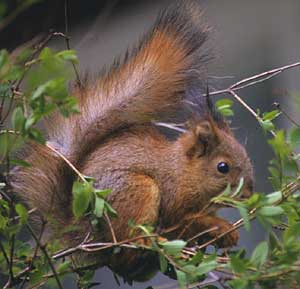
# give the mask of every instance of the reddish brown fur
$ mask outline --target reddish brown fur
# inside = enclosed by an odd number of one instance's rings
[[[181,237],[187,239],[200,231],[217,225],[219,230],[210,234],[213,236],[230,228],[230,224],[214,215],[216,211],[202,212],[203,207],[208,204],[211,198],[221,193],[229,183],[235,188],[242,176],[245,180],[244,192],[252,191],[253,176],[251,164],[244,149],[235,139],[228,126],[219,124],[209,113],[196,121],[175,141],[167,140],[150,122],[171,114],[177,108],[182,106],[182,100],[186,96],[189,86],[199,85],[199,73],[204,71],[203,64],[199,59],[198,50],[206,38],[207,32],[199,27],[200,10],[195,1],[182,1],[163,15],[137,51],[120,65],[85,88],[73,91],[78,97],[81,113],[66,119],[56,116],[49,122],[49,143],[71,160],[82,173],[95,178],[96,187],[102,189],[112,188],[112,192],[107,199],[118,213],[118,218],[111,221],[118,240],[126,239],[130,236],[129,219],[139,224],[146,223],[163,232],[176,224],[176,230],[164,236],[171,238]],[[66,163],[46,147],[39,145],[33,145],[26,160],[33,165],[29,168],[17,168],[12,172],[13,186],[16,192],[32,207],[38,207],[39,213],[55,219],[58,225],[52,227],[55,231],[63,229],[64,224],[73,224],[71,209],[72,196],[71,187],[76,176]],[[105,253],[95,257],[121,274],[127,273],[133,278],[139,278],[137,268],[141,268],[144,258],[149,258],[151,264],[156,262],[151,255],[128,251],[118,254]],[[63,235],[67,242],[73,244],[81,242],[87,232],[91,230],[87,219],[79,221],[80,230],[76,233]],[[101,230],[95,233],[95,240],[112,241],[111,232],[107,224],[103,221]],[[218,245],[229,246],[236,244],[238,237],[237,233],[231,233]],[[231,171],[227,174],[219,173],[216,166],[220,162],[228,162]],[[196,76],[192,73],[196,70]]]

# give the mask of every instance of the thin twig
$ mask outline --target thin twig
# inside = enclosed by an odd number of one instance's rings
[[[15,236],[15,235],[16,234],[13,234],[10,240],[10,249],[8,269],[9,271],[9,277],[7,282],[3,288],[6,289],[6,288],[10,288],[14,282],[14,275],[13,271],[14,255]]]
[[[29,224],[26,224],[26,228],[27,228],[34,239],[36,243],[39,247],[43,253],[47,260],[53,274],[59,288],[59,289],[63,289],[63,287],[57,273],[50,256],[49,255],[47,251],[45,246],[41,244],[40,240],[39,239],[35,233],[32,229]]]
[[[123,246],[133,248],[140,248],[143,246],[136,246],[131,244],[141,239],[145,239],[158,237],[158,235],[156,234],[152,234],[150,235],[144,235],[135,237],[121,241],[117,242],[118,243],[108,242],[92,243],[86,244],[82,243],[75,247],[56,253],[52,256],[53,259],[57,259],[65,257],[78,251],[85,251],[91,249],[100,251],[106,249],[116,247],[121,247]],[[145,248],[144,245],[143,248]]]
[[[82,181],[86,183],[87,182],[83,175],[79,172],[75,166],[62,154],[48,143],[46,143],[46,146],[52,151],[65,161],[70,168],[75,172]]]
[[[256,84],[260,82],[261,82],[261,78],[263,81],[265,80],[275,76],[279,73],[280,73],[288,69],[289,69],[300,66],[300,62],[297,62],[292,64],[281,67],[267,71],[244,79],[230,86],[232,87],[229,88],[234,89],[239,89],[244,88],[248,86]]]
[[[194,240],[197,239],[202,236],[208,233],[215,231],[219,229],[217,226],[213,226],[215,227],[210,228],[199,233],[187,240],[187,243],[189,243]]]
[[[28,269],[23,280],[18,289],[22,289],[24,286],[26,282],[27,278],[29,274],[33,268],[34,266],[34,262],[37,257],[39,246],[40,245],[36,244],[35,250],[32,258],[31,259],[30,263],[28,267]],[[42,222],[40,233],[38,238],[39,242],[40,244],[44,233],[46,223],[43,219]]]
[[[300,128],[300,124],[298,123],[291,117],[289,115],[285,110],[283,110],[280,104],[281,103],[275,102],[273,104],[287,119],[292,123],[299,128]]]
[[[235,91],[251,86],[266,80],[273,77],[286,70],[300,66],[300,62],[295,62],[295,63],[281,67],[263,72],[247,78],[245,78],[233,84],[229,87],[225,89],[209,92],[209,96],[216,95],[217,95],[225,93],[229,93],[230,90]]]
[[[9,271],[10,279],[13,280],[14,280],[13,266],[14,262],[14,256],[15,240],[15,234],[13,234],[10,241],[11,242],[10,249],[10,264]]]
[[[230,88],[227,92],[233,96],[241,105],[253,115],[260,124],[263,123],[263,119],[245,102],[240,96],[231,89]],[[273,130],[270,130],[270,132],[275,138],[276,134]]]
[[[31,209],[26,213],[29,215],[30,215],[37,211],[37,208],[33,208]],[[19,220],[21,217],[19,216],[15,216],[9,220],[11,221],[11,222]]]
[[[257,113],[240,97],[231,89],[229,90],[228,91],[229,95],[230,94],[241,104],[258,120],[260,122],[262,121],[261,117],[259,117]]]
[[[292,64],[281,67],[275,69],[269,70],[259,74],[243,79],[233,84],[226,89],[215,91],[209,93],[210,96],[215,95],[217,95],[227,93],[231,95],[233,97],[244,107],[257,119],[259,123],[262,123],[262,118],[243,100],[235,91],[257,84],[273,77],[286,70],[300,66],[300,62],[297,62]],[[277,134],[272,130],[270,130],[270,133],[274,136]]]
[[[69,9],[68,0],[65,0],[64,3],[64,14],[65,24],[65,37],[64,37],[66,44],[67,49],[70,50],[71,50],[70,45],[69,28]],[[76,76],[78,86],[79,86],[81,89],[82,85],[77,68],[75,63],[72,59],[71,62],[71,63]]]
[[[114,243],[118,243],[116,237],[114,230],[112,226],[111,221],[109,216],[105,211],[104,216],[105,218],[109,226],[109,227],[112,237]]]

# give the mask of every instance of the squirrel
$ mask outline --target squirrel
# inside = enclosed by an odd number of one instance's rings
[[[216,226],[217,230],[209,232],[209,236],[214,237],[231,228],[231,224],[216,215],[217,206],[210,206],[208,211],[202,211],[211,199],[224,191],[229,183],[234,190],[243,176],[243,196],[249,196],[253,189],[253,168],[245,149],[235,138],[228,124],[205,99],[203,91],[207,78],[206,67],[208,58],[202,48],[209,35],[209,29],[202,22],[202,11],[197,0],[180,1],[173,3],[160,14],[152,28],[143,38],[141,42],[121,61],[115,63],[109,71],[79,87],[74,87],[72,93],[77,97],[81,113],[65,118],[57,114],[47,122],[48,143],[63,155],[84,175],[94,177],[96,188],[113,190],[107,199],[119,215],[111,221],[117,240],[124,240],[130,237],[131,228],[127,224],[131,219],[137,224],[147,224],[152,226],[168,239],[178,238],[187,239],[202,231]],[[11,178],[14,191],[32,208],[37,208],[40,215],[49,216],[55,220],[56,226],[62,228],[74,222],[72,211],[72,185],[77,175],[61,157],[44,145],[30,144],[26,159],[31,167],[18,167],[13,170]],[[150,253],[134,253],[129,248],[118,253],[101,254],[103,263],[122,275],[131,274],[132,279],[139,279],[137,270],[148,266],[147,259]],[[175,140],[168,139],[154,123],[173,116],[186,105],[192,107],[188,119],[188,129]],[[88,218],[80,221],[80,228],[77,233],[65,233],[66,242],[81,242],[90,229]],[[237,231],[232,231],[219,241],[219,247],[235,246],[239,237]],[[96,240],[113,241],[108,225],[103,224],[102,232],[97,232]],[[176,226],[172,232],[167,229]]]

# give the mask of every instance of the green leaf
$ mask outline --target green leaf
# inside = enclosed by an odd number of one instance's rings
[[[248,267],[247,260],[244,259],[242,255],[243,255],[243,251],[240,251],[236,253],[232,253],[230,256],[230,266],[232,270],[236,273],[240,274],[246,272],[246,271]]]
[[[264,113],[263,116],[263,120],[267,120],[271,121],[278,117],[281,113],[279,110],[272,110],[274,111]]]
[[[294,239],[295,237],[299,236],[300,230],[300,223],[298,222],[292,224],[284,231],[283,235],[283,239],[285,243],[290,239]]]
[[[62,79],[64,84],[73,77],[74,73],[70,64],[63,59],[54,54],[49,48],[42,49],[42,51],[35,66],[30,69],[27,74],[26,81],[27,94],[29,95],[40,86],[46,84],[50,86],[47,89],[47,93],[52,99],[53,97],[52,92],[58,90],[58,85],[57,80]],[[68,95],[67,90],[67,84],[65,88],[66,95]],[[53,84],[48,84],[49,81]]]
[[[4,229],[6,227],[9,220],[8,218],[3,216],[3,215],[0,214],[0,229]]]
[[[49,81],[37,87],[37,88],[33,93],[30,99],[31,99],[31,101],[37,100],[39,98],[46,92],[48,88],[51,84],[51,80],[49,80]]]
[[[168,262],[166,258],[161,254],[159,254],[159,256],[160,268],[161,272],[165,273],[167,270],[168,266]]]
[[[299,146],[300,146],[300,128],[296,127],[294,127],[290,130],[289,135],[289,141],[292,147],[295,148]]]
[[[248,212],[247,208],[243,206],[240,204],[237,205],[237,209],[238,209],[240,214],[243,219],[244,223],[244,226],[247,231],[250,231],[250,221]]]
[[[150,235],[153,231],[154,228],[152,226],[144,225],[136,225],[136,224],[134,225],[134,221],[133,220],[129,220],[128,224],[129,226],[135,226],[133,227],[139,229],[143,232],[144,232],[145,235]]]
[[[20,107],[16,107],[13,112],[12,115],[11,119],[12,123],[13,129],[17,131],[23,131],[24,126],[25,122],[25,119],[22,108]]]
[[[73,185],[73,202],[72,206],[74,215],[77,219],[81,217],[87,210],[89,206],[93,189],[92,185],[90,183],[75,181]]]
[[[35,123],[36,125],[36,123],[38,119],[34,116],[36,115],[32,115],[30,116],[26,119],[25,126],[25,130],[28,131]]]
[[[260,216],[271,217],[278,216],[284,214],[284,210],[279,206],[264,206],[258,210],[258,214],[262,215]]]
[[[192,258],[188,263],[188,264],[197,265],[203,261],[203,256],[204,256],[202,252],[200,251],[198,251]]]
[[[71,261],[66,261],[60,264],[59,265],[57,269],[57,272],[61,274],[68,272],[69,268],[70,270]]]
[[[111,205],[107,202],[105,202],[105,209],[109,215],[113,217],[117,217],[118,215],[116,211],[116,210],[113,209]]]
[[[177,256],[181,254],[181,250],[185,247],[187,243],[185,241],[181,240],[176,240],[172,241],[168,241],[160,244],[163,248],[166,253],[171,255],[173,256]]]
[[[266,204],[268,205],[272,205],[280,201],[281,199],[282,201],[282,192],[280,191],[276,191],[278,192],[274,192],[269,194],[265,196],[266,200]]]
[[[280,241],[278,237],[275,232],[271,231],[269,237],[269,245],[270,251],[273,251],[275,249],[282,248],[281,242]]]
[[[263,241],[256,247],[251,256],[250,261],[252,264],[259,268],[266,262],[268,256],[269,246],[268,248],[268,243],[265,241]]]
[[[244,179],[242,176],[239,181],[238,187],[236,189],[234,193],[232,193],[232,197],[235,197],[240,194],[241,191],[244,184]]]
[[[220,113],[224,116],[226,117],[233,116],[234,114],[233,110],[225,107],[225,108],[223,107],[221,111],[220,109]]]
[[[65,51],[61,51],[57,53],[56,52],[56,56],[64,60],[68,61],[77,62],[78,60],[76,53],[76,51],[74,50],[63,50]]]
[[[237,279],[239,278],[232,280],[228,282],[231,286],[234,289],[244,289],[248,288],[249,281],[245,279]]]
[[[186,273],[183,272],[178,270],[174,270],[176,271],[177,280],[180,288],[181,289],[187,288],[187,283],[188,285]]]
[[[41,52],[39,56],[40,61],[41,60],[45,60],[53,57],[54,55],[49,47],[45,47]]]
[[[273,166],[269,166],[268,169],[271,175],[269,178],[270,181],[274,189],[280,189],[281,185],[280,178],[280,172],[277,168]]]
[[[7,98],[11,96],[11,84],[9,83],[0,83],[0,98]]]
[[[105,200],[101,198],[97,197],[95,199],[95,203],[94,214],[99,218],[101,218],[103,215],[105,203]]]
[[[207,261],[205,260],[197,266],[197,274],[202,275],[206,274],[210,272],[215,269],[218,265],[218,264],[216,260],[211,260]]]
[[[245,201],[247,206],[250,208],[257,207],[261,200],[261,198],[262,198],[260,194],[256,193],[254,193],[250,198]]]
[[[285,140],[285,132],[282,130],[278,131],[277,130],[275,137],[267,142],[272,146],[272,147],[275,153],[280,159],[283,159],[289,156],[291,150],[289,146],[287,144]]]
[[[33,248],[33,246],[32,245],[28,243],[24,243],[23,241],[16,240],[15,245],[15,252],[17,257],[20,258],[26,258],[31,255]]]
[[[1,156],[5,156],[7,154],[10,143],[10,137],[9,133],[2,133],[4,134],[0,134],[0,154]]]
[[[26,208],[21,204],[17,204],[15,207],[15,209],[17,213],[20,218],[21,224],[25,224],[27,222],[28,218],[28,213]]]
[[[221,194],[220,196],[229,196],[231,193],[231,185],[232,184],[228,183],[225,189]]]
[[[232,108],[233,102],[232,100],[228,99],[221,99],[217,101],[216,104],[215,104],[218,111],[220,113],[224,116],[230,116],[234,115]]]
[[[79,107],[78,106],[78,100],[74,97],[68,97],[64,99],[63,103],[59,104],[59,108],[60,112],[64,117],[68,117],[73,113],[79,113],[80,111]]]
[[[39,129],[35,128],[32,127],[28,132],[29,137],[34,140],[42,144],[46,143],[45,142],[45,139],[42,133]]]
[[[269,119],[265,120],[261,119],[263,120],[259,120],[259,122],[262,127],[265,131],[270,131],[275,129],[275,127],[273,123]]]
[[[43,277],[44,273],[45,272],[38,270],[34,270],[30,272],[29,277],[30,277],[29,280],[29,284],[31,285],[35,285],[36,283],[36,285],[43,280],[44,276]]]
[[[0,70],[1,72],[2,67],[7,64],[7,63],[9,60],[9,55],[7,51],[3,49],[1,50],[0,51]]]
[[[27,162],[24,160],[15,158],[13,159],[9,162],[13,165],[15,165],[25,167],[30,167],[31,165]]]
[[[233,105],[233,101],[230,99],[222,98],[224,99],[220,99],[216,101],[216,105],[217,107],[222,106],[227,106],[231,107]]]
[[[112,191],[112,189],[99,190],[97,189],[96,188],[95,193],[96,195],[101,198],[105,199]]]

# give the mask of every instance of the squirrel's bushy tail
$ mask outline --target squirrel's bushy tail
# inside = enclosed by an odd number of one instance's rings
[[[201,10],[197,0],[183,0],[177,2],[161,13],[153,27],[143,38],[138,46],[125,56],[124,60],[114,65],[109,72],[92,82],[90,81],[82,88],[74,89],[74,94],[78,97],[80,113],[73,115],[67,119],[56,116],[49,121],[49,142],[79,168],[81,163],[89,152],[96,148],[99,142],[118,130],[134,125],[160,119],[164,115],[168,115],[177,107],[181,105],[187,86],[200,80],[205,68],[203,51],[198,51],[208,37],[208,30],[202,23]],[[32,152],[27,160],[32,164],[32,168],[18,169],[14,177],[17,189],[33,206],[49,211],[49,207],[64,208],[70,201],[70,184],[66,184],[67,177],[72,174],[61,159],[46,148],[37,145],[32,148]]]
[[[167,115],[180,105],[187,85],[197,78],[199,82],[205,66],[203,52],[198,51],[207,38],[208,29],[202,25],[201,11],[198,1],[187,1],[177,2],[161,13],[153,27],[143,38],[139,45],[125,56],[124,61],[115,64],[108,73],[96,80],[87,84],[84,89],[78,89],[76,93],[79,99],[80,115],[75,115],[66,120],[59,117],[51,131],[51,140],[56,142],[69,159],[77,165],[83,157],[95,148],[96,144],[102,139],[117,130],[131,125],[143,123],[159,118],[163,115]]]

